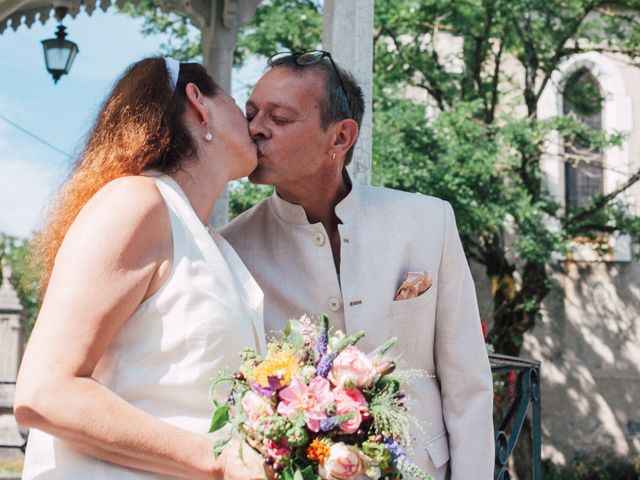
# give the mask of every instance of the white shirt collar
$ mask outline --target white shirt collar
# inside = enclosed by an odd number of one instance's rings
[[[303,207],[297,204],[291,203],[285,200],[274,191],[273,195],[269,199],[270,206],[278,217],[285,222],[298,225],[310,225]],[[351,185],[351,189],[347,196],[337,204],[335,210],[336,214],[343,224],[350,221],[359,209],[361,202],[361,195],[362,189],[360,185],[352,181],[348,174],[345,174],[346,179]]]

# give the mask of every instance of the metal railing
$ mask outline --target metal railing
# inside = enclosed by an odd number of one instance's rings
[[[4,444],[0,443],[0,449],[20,449],[24,454],[27,442],[26,435],[21,432],[19,432],[23,439],[23,442],[19,444]],[[15,385],[16,381],[0,381],[0,387],[4,385]],[[5,409],[12,410],[12,402],[5,407],[5,405],[0,405],[0,411]]]
[[[495,463],[494,480],[509,480],[511,476],[508,470],[508,462],[515,449],[530,408],[532,412],[531,418],[532,468],[533,480],[541,480],[541,423],[540,362],[502,355],[494,354],[489,355],[493,376],[514,372],[516,376],[513,386],[513,396],[504,416],[495,430]]]

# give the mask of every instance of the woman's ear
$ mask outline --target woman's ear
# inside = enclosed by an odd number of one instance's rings
[[[188,83],[185,88],[185,91],[188,104],[194,111],[198,117],[199,122],[206,124],[210,123],[209,122],[209,113],[208,109],[203,101],[204,96],[197,86],[193,83]]]

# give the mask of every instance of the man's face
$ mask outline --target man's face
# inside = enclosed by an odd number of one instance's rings
[[[330,160],[329,151],[332,139],[331,129],[325,131],[321,128],[319,100],[325,91],[322,79],[315,71],[311,70],[307,73],[293,72],[285,68],[280,67],[267,72],[257,83],[246,106],[246,111],[251,136],[258,146],[258,166],[249,177],[252,182],[262,184],[270,184],[285,188],[291,184],[303,185],[308,182],[314,182],[336,168]]]

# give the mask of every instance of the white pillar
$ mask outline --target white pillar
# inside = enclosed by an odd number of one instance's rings
[[[324,0],[324,19],[323,48],[331,52],[332,56],[341,67],[345,68],[355,75],[364,93],[365,103],[365,111],[359,136],[352,161],[348,169],[352,177],[361,184],[369,184],[371,180],[372,120],[373,33],[374,0]]]
[[[2,271],[2,278],[0,278],[0,380],[8,382],[15,382],[23,351],[24,333],[25,310],[19,299],[17,292],[10,282],[12,272],[8,266],[3,266]],[[0,444],[9,445],[22,445],[24,439],[13,414],[13,403],[15,387],[11,384],[0,385]]]
[[[233,52],[236,46],[238,30],[243,25],[250,22],[254,15],[260,0],[212,0],[209,20],[201,30],[202,34],[203,62],[208,71],[225,91],[231,95],[231,76],[233,65]],[[228,222],[228,191],[226,187],[218,199],[214,210],[209,220],[214,227],[222,226]]]

